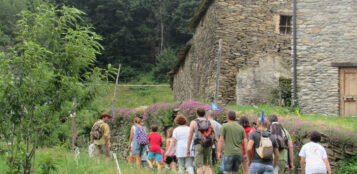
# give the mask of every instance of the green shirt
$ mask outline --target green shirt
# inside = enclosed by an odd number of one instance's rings
[[[225,123],[221,128],[220,133],[220,137],[221,135],[224,139],[225,144],[224,155],[225,156],[243,155],[242,144],[245,137],[246,139],[246,135],[243,127],[240,125],[236,123]]]
[[[280,151],[279,152],[279,161],[283,161],[288,162],[288,149],[284,149]],[[291,141],[292,140],[290,135],[288,131],[287,130],[283,128],[283,130],[288,140],[289,141]]]

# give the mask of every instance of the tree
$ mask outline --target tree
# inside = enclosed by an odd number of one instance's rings
[[[47,136],[50,136],[51,132],[59,121],[59,116],[66,112],[63,108],[67,108],[75,97],[78,101],[78,110],[93,99],[97,92],[95,88],[83,84],[90,83],[101,81],[104,77],[102,69],[93,67],[97,56],[103,48],[98,42],[102,38],[94,32],[91,27],[80,25],[81,17],[85,13],[75,8],[71,8],[64,6],[60,8],[45,4],[35,8],[35,12],[27,11],[23,11],[20,15],[21,19],[17,22],[18,32],[16,45],[12,47],[8,53],[1,53],[0,66],[0,99],[2,116],[0,120],[0,129],[3,133],[6,141],[11,142],[7,159],[8,169],[8,173],[31,173],[31,162],[34,158],[37,146],[41,144]]]
[[[121,73],[121,80],[131,80],[140,74],[149,72],[156,64],[156,58],[159,53],[167,48],[172,48],[176,50],[188,41],[192,36],[192,31],[187,30],[187,24],[202,0],[53,0],[57,4],[63,4],[76,7],[84,11],[88,14],[86,20],[94,25],[98,33],[104,38],[101,42],[105,49],[102,55],[98,56],[98,65],[102,67],[109,63],[116,65],[120,63],[123,65],[123,70]]]

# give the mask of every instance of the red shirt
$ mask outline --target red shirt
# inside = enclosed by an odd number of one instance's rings
[[[249,135],[250,131],[254,131],[256,130],[252,127],[248,127],[244,128],[246,136],[249,142]],[[246,153],[244,143],[242,143],[243,149],[243,155],[247,154]],[[253,155],[253,150],[252,152],[252,157]]]
[[[148,138],[150,145],[149,152],[160,153],[161,153],[161,149],[162,139],[160,134],[155,132],[148,134]]]

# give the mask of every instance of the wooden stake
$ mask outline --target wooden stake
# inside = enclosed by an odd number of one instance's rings
[[[117,74],[116,81],[115,85],[113,98],[112,111],[112,117],[115,118],[115,114],[114,110],[115,106],[116,98],[117,87],[120,74],[121,64],[119,64],[119,66]]]
[[[73,102],[74,110],[72,122],[72,143],[71,145],[73,150],[75,149],[75,145],[76,133],[76,113],[77,101],[75,97]]]

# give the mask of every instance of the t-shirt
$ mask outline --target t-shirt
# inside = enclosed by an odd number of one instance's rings
[[[259,148],[260,144],[260,133],[262,133],[262,136],[265,137],[269,137],[269,138],[272,142],[273,148],[277,148],[279,147],[277,142],[275,138],[269,131],[258,130],[249,134],[249,140],[253,140],[254,141],[253,150],[254,154],[252,160],[252,162],[261,163],[267,165],[273,165],[273,159],[267,160],[262,159],[258,154],[256,151],[256,148]]]
[[[180,158],[181,157],[187,157],[187,145],[188,137],[190,129],[188,126],[180,126],[176,128],[175,128],[173,132],[173,137],[176,141],[176,151],[175,153],[176,157]],[[193,152],[191,151],[190,155],[193,156]]]
[[[242,145],[244,138],[246,138],[245,132],[243,127],[240,125],[236,123],[225,123],[221,128],[220,132],[220,136],[223,136],[224,138],[225,145],[224,152],[224,156],[230,156],[239,155],[243,155]]]
[[[214,126],[216,133],[215,131],[217,139],[219,139],[220,130],[222,126],[221,124],[214,120],[210,120],[211,122]],[[216,148],[214,144],[212,147],[212,148]]]
[[[249,134],[251,131],[255,131],[255,128],[251,127],[248,127],[244,128],[244,129],[247,139],[249,139]],[[246,152],[245,148],[245,144],[244,143],[242,144],[243,150],[243,154],[244,156]],[[253,156],[253,151],[252,154]]]
[[[306,174],[319,173],[327,173],[327,168],[323,160],[323,159],[328,158],[327,154],[323,146],[317,143],[311,142],[310,142],[304,145],[303,145],[303,146],[299,154],[300,157],[305,157],[306,164],[305,171]]]
[[[150,145],[149,152],[160,153],[161,153],[161,149],[162,139],[160,134],[155,132],[148,134],[148,138]]]

